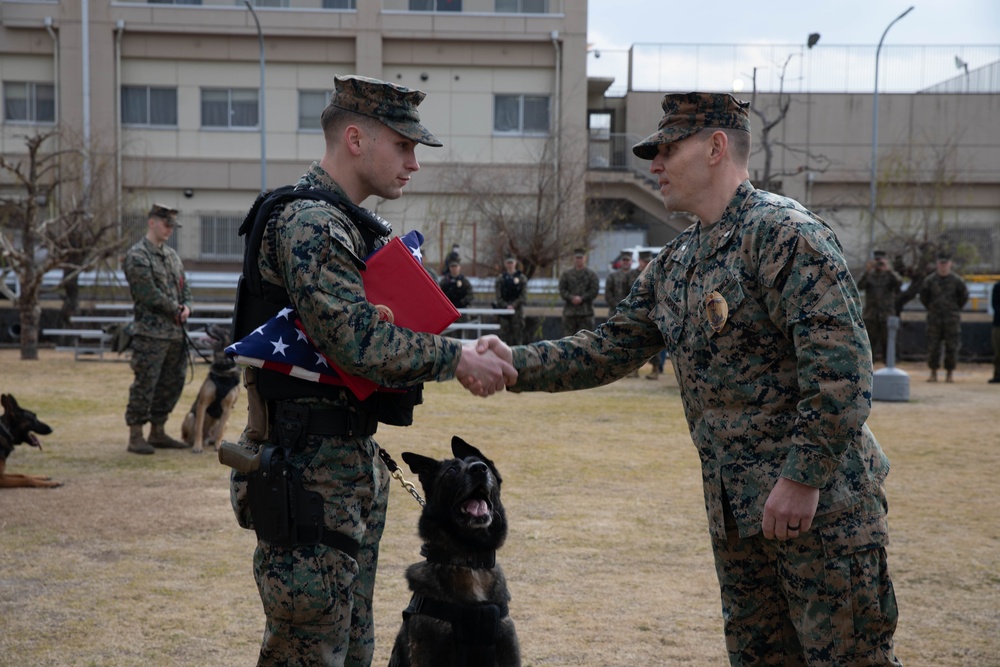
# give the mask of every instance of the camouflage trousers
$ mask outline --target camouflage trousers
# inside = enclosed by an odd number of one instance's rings
[[[151,423],[158,425],[164,424],[183,392],[188,354],[185,339],[169,340],[137,335],[133,338],[130,365],[135,377],[129,391],[129,398],[124,418],[128,425]]]
[[[930,369],[937,370],[941,365],[943,346],[943,362],[945,370],[952,370],[956,368],[958,355],[961,345],[961,329],[960,320],[956,318],[927,317],[927,325],[928,365]]]
[[[566,315],[565,313],[562,317],[562,323],[564,331],[564,335],[571,336],[582,330],[594,330],[594,317],[591,315]]]
[[[865,326],[869,338],[873,361],[882,361],[886,360],[888,337],[888,318],[891,313],[880,313],[870,314],[864,317]]]
[[[254,554],[253,571],[267,621],[257,667],[369,667],[374,654],[374,625],[372,603],[380,540],[385,525],[390,476],[373,439],[309,436],[306,449],[289,455],[289,461],[302,472],[303,486],[324,496],[325,527],[351,537],[361,545],[357,561],[338,550],[322,545],[280,548],[259,541]],[[233,471],[230,495],[240,526],[253,527],[246,498],[246,477]]]
[[[500,326],[498,333],[499,337],[508,345],[519,345],[527,343],[526,321],[523,312],[519,311],[515,311],[511,316],[499,316],[497,319]]]
[[[732,667],[838,667],[901,666],[893,653],[893,636],[898,616],[893,586],[887,569],[885,517],[858,506],[832,515],[817,517],[810,531],[789,541],[767,540],[760,534],[741,539],[734,531],[726,538],[712,538],[720,585],[727,646]]]

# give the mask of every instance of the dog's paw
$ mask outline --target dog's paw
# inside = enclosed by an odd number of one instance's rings
[[[191,452],[193,454],[199,454],[203,453],[203,449],[202,448],[198,448],[192,447]]]

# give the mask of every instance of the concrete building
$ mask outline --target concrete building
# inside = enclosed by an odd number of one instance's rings
[[[429,95],[419,109],[423,121],[446,145],[440,149],[421,147],[416,155],[422,166],[401,200],[364,202],[392,222],[398,234],[417,227],[426,234],[425,256],[437,262],[455,242],[468,251],[465,260],[474,265],[488,235],[471,213],[467,195],[469,175],[501,185],[508,198],[530,195],[531,187],[515,177],[541,165],[558,179],[566,164],[585,165],[586,81],[586,3],[563,0],[251,0],[254,9],[234,0],[0,0],[0,78],[4,86],[4,113],[0,149],[6,156],[24,152],[24,134],[58,126],[62,142],[76,141],[94,156],[114,161],[120,212],[126,234],[137,236],[145,225],[144,212],[152,201],[180,208],[183,227],[177,237],[178,250],[192,269],[234,268],[242,255],[242,242],[234,232],[259,190],[294,182],[324,150],[318,119],[338,74],[358,73],[421,89]],[[567,196],[559,214],[569,220],[583,220],[583,181],[562,176]],[[256,20],[263,36],[265,91],[261,96],[261,45]],[[261,145],[261,127],[266,127],[266,144]]]
[[[112,183],[126,235],[137,236],[144,228],[144,212],[152,200],[174,205],[183,212],[177,247],[191,270],[236,270],[243,249],[235,230],[258,191],[292,182],[323,152],[318,118],[337,74],[360,73],[427,91],[420,114],[446,147],[417,150],[422,167],[400,200],[365,202],[393,223],[396,233],[419,228],[427,238],[424,254],[435,269],[453,244],[459,244],[469,275],[491,275],[501,241],[484,221],[488,207],[518,202],[527,210],[544,199],[559,203],[549,212],[556,233],[567,237],[590,225],[591,265],[603,274],[622,246],[663,244],[692,222],[685,215],[666,215],[646,162],[633,158],[630,146],[657,127],[663,91],[732,90],[734,73],[754,72],[740,97],[754,100],[755,143],[774,149],[768,169],[763,150],[752,156],[751,175],[755,183],[794,197],[826,218],[837,229],[853,268],[862,266],[873,244],[895,243],[901,235],[944,235],[975,250],[975,273],[1000,273],[1000,93],[998,48],[962,53],[965,76],[954,76],[953,52],[905,54],[904,66],[888,67],[889,49],[883,51],[884,72],[929,72],[927,82],[888,85],[879,99],[877,223],[869,215],[872,154],[872,58],[858,62],[855,48],[823,69],[824,58],[837,47],[762,54],[761,47],[643,45],[628,52],[629,74],[623,81],[587,73],[586,2],[573,0],[250,0],[253,10],[238,0],[0,0],[0,73],[5,103],[0,148],[5,156],[24,151],[24,133],[59,127],[61,141],[87,147],[92,156],[114,166]],[[714,47],[726,51],[731,61],[710,78],[702,62]],[[782,103],[790,104],[788,113],[765,143],[759,130]],[[775,82],[775,68],[757,68],[756,62],[782,62],[801,69]],[[260,22],[266,83],[261,97]],[[492,201],[473,196],[487,188]],[[950,71],[930,67],[941,60]]]

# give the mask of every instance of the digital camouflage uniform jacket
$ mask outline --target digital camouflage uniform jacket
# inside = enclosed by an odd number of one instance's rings
[[[375,307],[366,300],[361,274],[365,267],[366,245],[360,233],[345,213],[320,201],[299,199],[288,204],[273,223],[268,224],[261,246],[260,273],[265,281],[284,286],[305,329],[318,349],[347,373],[363,376],[383,386],[402,387],[429,380],[445,380],[453,378],[462,343],[395,326],[380,320]],[[318,164],[314,163],[296,185],[333,191],[346,198],[346,194]]]
[[[865,422],[870,410],[872,369],[869,346],[861,318],[859,296],[832,230],[793,200],[756,190],[747,181],[740,185],[719,222],[707,228],[695,224],[671,242],[643,272],[615,315],[595,332],[581,332],[572,337],[515,348],[514,361],[520,373],[513,390],[563,391],[603,385],[626,375],[665,347],[670,352],[692,437],[700,455],[710,532],[719,538],[725,535],[722,493],[726,493],[741,537],[759,533],[766,497],[780,476],[821,489],[817,516],[864,502],[867,507],[877,507],[889,463]],[[717,290],[729,304],[728,320],[718,334],[710,327],[704,298]],[[875,510],[871,534],[886,535],[884,514]]]
[[[961,311],[969,297],[969,292],[963,277],[953,272],[945,276],[941,276],[933,272],[924,279],[921,287],[919,297],[921,302],[927,310],[928,320],[933,320],[943,325],[949,324],[954,325],[960,322]]]
[[[632,285],[638,276],[638,269],[631,269],[626,272],[620,270],[616,270],[609,275],[605,282],[605,299],[609,308],[609,312],[613,313],[619,302],[625,298],[631,289]]]
[[[600,288],[599,279],[596,273],[586,267],[581,269],[572,268],[566,271],[560,276],[559,283],[560,297],[566,302],[563,311],[563,315],[580,316],[594,316],[593,301],[597,296]],[[579,305],[570,303],[570,298],[575,295],[582,296],[582,301]]]
[[[130,248],[125,257],[124,270],[134,302],[134,322],[131,329],[132,335],[141,335],[153,338],[172,340],[184,338],[183,327],[175,320],[180,305],[192,306],[192,298],[181,261],[176,251],[165,244],[158,248],[145,237]]]

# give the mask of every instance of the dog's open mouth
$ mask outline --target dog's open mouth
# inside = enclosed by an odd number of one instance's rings
[[[460,514],[470,525],[481,526],[488,526],[492,521],[492,506],[489,500],[485,495],[485,490],[478,490],[469,497],[459,503],[458,506]]]

